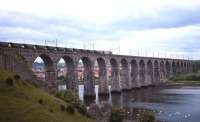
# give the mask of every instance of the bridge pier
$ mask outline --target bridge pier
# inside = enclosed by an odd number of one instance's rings
[[[48,86],[46,87],[54,90],[58,89],[57,88],[57,81],[56,83],[57,79],[57,75],[56,71],[45,71],[45,84]]]
[[[120,77],[121,89],[124,90],[130,90],[131,88],[131,87],[129,79],[129,71],[128,62],[124,59],[122,59],[121,64],[120,73]]]
[[[66,85],[67,89],[73,91],[77,94],[78,94],[78,82],[77,84],[78,77],[77,66],[76,62],[72,57],[68,56],[64,56],[61,58],[63,58],[65,62],[66,76],[67,80],[66,78]]]
[[[93,62],[87,57],[82,57],[81,59],[83,63],[84,69],[83,73],[84,89],[84,97],[95,97],[95,89],[94,76],[93,72],[94,68],[93,66],[94,66]]]
[[[164,61],[161,61],[160,64],[159,73],[160,71],[160,83],[163,83],[164,82],[166,77],[165,72],[165,68]]]
[[[89,97],[95,97],[95,90],[94,92],[95,87],[93,86],[95,86],[94,81],[94,79],[92,75],[94,73],[90,72],[84,72],[84,96]]]
[[[109,93],[108,86],[105,82],[106,82],[106,78],[105,80],[104,78],[105,81],[102,83],[99,84],[98,94],[101,95],[108,95]],[[102,79],[100,79],[102,80],[104,79]]]
[[[111,83],[111,92],[121,92],[121,90],[119,78],[118,72],[113,72]]]
[[[143,60],[142,59],[139,63],[139,81],[140,87],[146,86],[146,69],[145,71],[146,67],[145,69],[145,64]]]
[[[115,59],[111,59],[110,61],[111,67],[111,92],[121,92],[120,75],[119,74],[119,66],[116,60]]]
[[[147,64],[147,68],[146,66],[147,74],[146,72],[147,77],[146,75],[146,81],[148,86],[151,85],[153,85],[153,66],[151,61],[148,61]]]
[[[107,69],[105,60],[101,58],[97,58],[97,62],[99,66],[99,85],[98,94],[101,95],[108,95],[109,94],[108,83]]]
[[[140,86],[139,81],[138,68],[138,64],[136,60],[132,60],[131,62],[130,71],[131,69],[130,73],[131,85],[133,89],[135,88],[139,88]]]
[[[156,85],[160,84],[160,79],[159,66],[158,61],[154,61],[154,67],[153,68],[154,72],[153,70],[154,76],[154,85]]]
[[[99,85],[98,94],[101,95],[108,95],[109,93],[108,87],[108,83],[107,78],[108,80],[107,75],[103,76],[100,76],[99,82],[100,81]],[[100,74],[103,73],[102,71]],[[106,74],[107,74],[107,73],[106,72]]]
[[[69,69],[68,67],[67,75],[67,79],[66,83],[67,81],[66,85],[67,89],[68,89],[75,92],[77,94],[78,93],[78,89],[77,76],[78,76],[76,72],[72,69]]]

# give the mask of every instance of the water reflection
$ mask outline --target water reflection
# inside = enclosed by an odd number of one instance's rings
[[[199,117],[200,110],[199,106],[200,102],[200,87],[193,87],[189,86],[179,87],[159,87],[161,88],[154,87],[150,87],[136,90],[128,91],[120,93],[111,93],[110,90],[110,85],[109,88],[109,96],[105,98],[105,96],[98,96],[98,86],[95,86],[96,99],[91,101],[97,103],[97,105],[100,101],[104,101],[107,100],[113,106],[119,107],[134,108],[145,108],[153,110],[155,112],[157,119],[167,122],[199,122],[200,116]],[[83,100],[83,94],[84,86],[79,86],[79,97]]]

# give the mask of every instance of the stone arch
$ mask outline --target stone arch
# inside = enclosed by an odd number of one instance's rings
[[[107,73],[107,68],[106,63],[104,59],[99,57],[98,59],[97,57],[97,61],[99,69],[98,73],[99,77],[99,94],[108,94],[108,88]]]
[[[144,60],[140,60],[139,65],[139,81],[141,85],[145,85],[145,72],[146,74],[145,68],[145,64]]]
[[[160,81],[159,68],[159,64],[157,60],[155,60],[154,63],[154,81],[157,85]]]
[[[172,73],[174,77],[176,74],[176,64],[173,60],[172,65]]]
[[[75,64],[73,59],[69,56],[64,56],[59,59],[63,59],[65,63],[66,75],[65,73],[66,79],[66,85],[67,89],[76,90],[77,89],[76,82],[76,77]]]
[[[55,68],[54,67],[53,60],[50,58],[51,57],[45,54],[42,54],[37,57],[41,57],[44,62],[45,66],[46,71],[47,70],[51,70]]]
[[[122,90],[125,90],[130,88],[129,79],[129,71],[128,64],[127,60],[123,58],[121,61],[120,76],[120,81]]]
[[[42,70],[45,70],[41,72],[42,74],[40,75],[44,75],[45,85],[46,87],[51,88],[56,88],[57,86],[56,81],[57,75],[55,66],[53,61],[49,55],[45,54],[41,54],[37,56],[36,57],[35,59],[36,61],[39,56],[43,61],[44,65],[44,69]],[[34,65],[34,62],[33,63]]]
[[[164,61],[161,61],[160,64],[160,76],[161,80],[164,80],[165,78],[165,68]]]
[[[133,59],[131,62],[131,80],[132,88],[133,88],[138,86],[138,82],[137,84],[138,80],[137,77],[138,79],[138,66],[137,61]]]
[[[147,63],[147,79],[149,80],[147,80],[149,83],[150,84],[154,85],[153,84],[153,65],[151,60],[150,59]]]
[[[45,81],[49,79],[47,78],[50,77],[48,73],[52,71],[55,71],[55,66],[54,68],[53,60],[50,58],[51,57],[45,54],[41,54],[37,56],[34,61],[38,59],[39,58],[41,58],[44,64],[45,79]]]
[[[83,70],[84,68],[83,72],[83,76],[84,88],[84,97],[89,96],[95,96],[95,92],[94,89],[95,85],[93,75],[93,63],[90,58],[86,57],[81,57],[79,61],[81,60],[83,64]]]
[[[110,59],[111,71],[111,89],[113,92],[118,91],[122,90],[120,89],[119,74],[119,70],[117,60],[113,58]]]
[[[166,78],[169,78],[170,76],[170,70],[171,70],[169,61],[166,61],[166,67],[165,65],[166,69]]]

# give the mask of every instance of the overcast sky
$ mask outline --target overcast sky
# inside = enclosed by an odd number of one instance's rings
[[[41,45],[45,44],[45,40],[58,40],[58,46],[78,48],[85,48],[101,50],[111,50],[115,53],[134,55],[143,55],[152,56],[173,57],[183,58],[183,55],[192,57],[194,59],[200,59],[200,0],[16,0],[0,0],[0,41],[5,41],[22,43],[41,44]],[[48,45],[55,45],[55,42],[48,42]]]

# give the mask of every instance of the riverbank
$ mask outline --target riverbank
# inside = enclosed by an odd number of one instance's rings
[[[153,111],[148,109],[140,108],[136,108],[118,107],[114,107],[109,104],[110,103],[104,102],[99,103],[101,104],[91,104],[88,108],[88,112],[89,116],[93,118],[98,122],[155,122],[155,115]]]
[[[167,86],[171,86],[175,85],[178,86],[176,85],[181,86],[200,86],[200,72],[194,72],[192,73],[181,75],[176,76],[169,79],[169,80],[166,84]]]
[[[169,81],[167,82],[166,82],[165,86],[200,86],[200,81]]]

